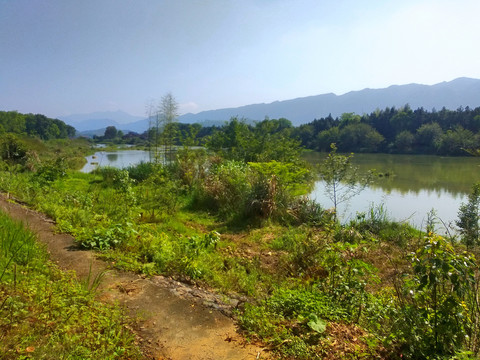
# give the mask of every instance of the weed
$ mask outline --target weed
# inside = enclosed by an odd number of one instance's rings
[[[101,304],[94,299],[94,294],[83,285],[75,280],[74,274],[61,271],[47,260],[47,253],[36,245],[34,236],[23,228],[23,224],[11,221],[5,214],[0,214],[0,267],[3,272],[0,282],[0,325],[1,333],[0,352],[5,359],[47,358],[86,359],[137,359],[142,357],[134,344],[134,335],[125,329],[127,318],[118,308]],[[96,276],[89,288],[94,290],[100,276]]]

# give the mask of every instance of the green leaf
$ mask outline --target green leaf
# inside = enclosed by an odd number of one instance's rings
[[[310,320],[307,324],[311,329],[320,334],[322,334],[324,331],[325,333],[327,322],[319,318],[318,317],[316,314],[312,314],[309,316]]]

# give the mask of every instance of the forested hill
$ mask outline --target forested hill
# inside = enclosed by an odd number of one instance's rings
[[[408,105],[397,109],[393,107],[375,111],[361,116],[353,113],[345,113],[338,118],[328,117],[317,119],[312,122],[300,126],[295,129],[294,134],[299,137],[304,147],[320,151],[329,151],[331,143],[336,143],[339,150],[345,152],[376,152],[399,153],[414,153],[448,155],[467,155],[466,150],[480,149],[480,106],[472,110],[468,107],[450,111],[443,107],[440,111],[427,111],[423,108],[412,110]]]
[[[267,116],[271,118],[287,118],[296,126],[327,116],[331,114],[334,118],[344,113],[350,113],[363,114],[388,107],[400,107],[408,103],[412,108],[422,107],[427,110],[446,108],[454,110],[461,106],[468,106],[472,108],[480,105],[480,79],[458,78],[449,82],[444,82],[429,86],[417,84],[395,85],[382,89],[366,89],[358,91],[352,91],[342,95],[336,95],[332,93],[275,102],[249,105],[236,108],[228,108],[201,112],[197,114],[186,114],[179,117],[180,122],[189,123],[199,123],[217,121],[223,122],[235,116],[239,118],[261,121]]]
[[[15,111],[0,111],[0,135],[4,133],[26,134],[26,135],[38,137],[44,140],[65,138],[74,137],[76,132],[75,128],[66,124],[62,121],[57,119],[52,119],[40,114],[22,114]]]

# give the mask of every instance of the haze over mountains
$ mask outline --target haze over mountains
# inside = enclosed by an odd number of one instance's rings
[[[178,120],[183,123],[200,123],[204,125],[220,125],[234,116],[260,122],[266,117],[273,118],[287,118],[296,126],[330,115],[336,117],[346,112],[353,112],[359,114],[369,113],[378,109],[383,109],[387,107],[399,107],[409,104],[412,109],[422,107],[430,112],[434,108],[439,110],[443,107],[454,110],[461,106],[473,108],[480,106],[480,79],[458,78],[454,80],[433,85],[410,84],[406,85],[395,85],[381,89],[366,89],[358,91],[352,91],[342,95],[336,95],[332,93],[273,102],[268,104],[255,104],[234,108],[229,108],[206,111],[195,114],[190,113],[180,116]],[[82,132],[88,130],[100,130],[112,125],[124,131],[144,132],[148,127],[148,120],[119,111],[65,116],[59,118]]]
[[[134,123],[145,119],[144,117],[134,116],[119,110],[114,112],[110,111],[102,112],[97,112],[85,114],[76,114],[58,117],[69,125],[74,126],[79,132],[104,128],[108,126],[116,126],[119,130],[123,128],[125,124]]]

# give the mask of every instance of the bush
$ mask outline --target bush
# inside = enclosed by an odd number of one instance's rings
[[[320,226],[330,221],[328,214],[324,211],[319,203],[306,197],[302,197],[294,199],[290,204],[288,212],[292,219],[291,222],[293,224],[304,224],[314,226]]]
[[[480,230],[480,183],[476,183],[472,188],[472,192],[468,197],[468,202],[461,205],[458,214],[459,219],[456,221],[456,225],[459,227],[462,241],[468,248],[479,244]]]
[[[0,158],[4,161],[10,165],[14,165],[18,164],[23,166],[27,160],[27,151],[24,143],[13,134],[6,134],[0,142]]]
[[[218,211],[223,217],[228,218],[245,212],[245,204],[250,194],[251,189],[250,170],[248,166],[242,162],[230,160],[219,164],[213,167],[205,182],[201,196],[203,197],[202,203],[209,204],[214,208],[208,209]]]
[[[208,170],[211,164],[211,160],[207,156],[205,149],[193,149],[185,148],[177,150],[177,161],[173,165],[176,173],[185,186],[192,187],[201,184],[207,176]]]
[[[254,171],[254,175],[252,179],[252,191],[247,206],[247,211],[249,214],[265,218],[272,218],[287,222],[292,215],[288,213],[292,203],[297,196],[302,195],[308,192],[310,183],[310,173],[307,168],[291,163],[282,163],[275,161],[266,162],[249,163],[250,168]]]
[[[125,169],[128,173],[130,178],[134,180],[138,183],[145,181],[157,171],[160,165],[150,162],[142,162],[138,164],[133,166],[130,166]]]
[[[155,172],[151,175],[139,186],[137,190],[140,206],[147,211],[148,216],[142,215],[142,220],[154,222],[157,221],[157,215],[162,212],[169,214],[173,214],[177,211],[180,202],[179,197],[181,191],[181,187],[179,181],[173,180],[168,170],[164,167],[157,167]]]
[[[405,247],[408,241],[419,236],[420,232],[407,223],[401,223],[390,220],[383,204],[376,207],[372,205],[369,211],[365,213],[361,213],[357,214],[356,219],[352,220],[349,225],[349,228],[360,233],[361,235],[375,236],[382,240],[392,243],[401,247]],[[338,240],[345,240],[345,237],[340,235]]]
[[[473,257],[465,253],[456,253],[453,247],[441,237],[430,233],[425,239],[424,244],[411,256],[412,274],[405,278],[404,282],[397,285],[396,291],[398,296],[397,307],[391,317],[393,321],[391,334],[389,340],[398,346],[398,350],[407,357],[411,359],[421,359],[449,357],[462,350],[478,349],[479,341],[477,327],[479,315],[477,306],[478,288],[474,272],[476,267]]]
[[[42,184],[46,184],[54,181],[58,179],[66,176],[66,166],[65,162],[63,158],[58,158],[54,160],[46,162],[39,167],[34,176],[34,178]]]

